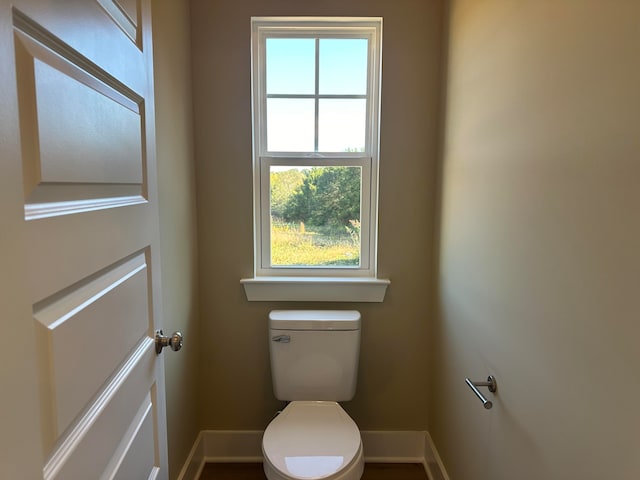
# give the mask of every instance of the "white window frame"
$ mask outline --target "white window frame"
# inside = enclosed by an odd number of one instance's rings
[[[270,288],[290,282],[296,285],[327,286],[327,298],[310,298],[306,295],[282,298],[272,292],[269,297],[259,299],[326,300],[336,299],[331,293],[333,283],[342,288],[352,280],[356,285],[388,285],[388,280],[377,280],[377,230],[381,70],[382,17],[252,17],[252,80],[254,231],[254,278],[241,280],[250,298],[248,286],[270,284]],[[266,88],[266,38],[306,38],[365,38],[369,39],[367,95],[344,95],[337,98],[367,98],[365,152],[328,152],[312,153],[290,152],[271,152],[267,151],[266,112],[267,99]],[[271,266],[270,215],[270,166],[297,164],[304,166],[355,166],[361,168],[361,244],[360,267],[289,266]],[[317,101],[325,96],[319,94],[317,90],[313,97]],[[317,107],[316,102],[316,124],[315,141],[317,147]],[[358,296],[349,296],[343,300],[359,300]],[[319,72],[316,67],[316,87]]]

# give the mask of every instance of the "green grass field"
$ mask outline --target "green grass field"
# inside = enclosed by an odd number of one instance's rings
[[[336,229],[319,228],[310,226],[300,228],[293,224],[272,224],[271,239],[272,266],[359,266],[359,246],[345,229],[343,233]]]

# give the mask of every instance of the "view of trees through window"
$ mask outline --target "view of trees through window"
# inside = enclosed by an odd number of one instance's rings
[[[360,216],[361,168],[349,166],[305,167],[281,167],[272,166],[270,174],[271,248],[271,263],[275,266],[307,265],[314,266],[360,266]]]

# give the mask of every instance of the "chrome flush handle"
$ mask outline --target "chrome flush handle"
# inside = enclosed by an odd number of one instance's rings
[[[291,339],[292,338],[288,335],[280,335],[272,337],[272,341],[282,343],[290,343]]]
[[[157,354],[161,353],[164,347],[169,346],[173,351],[177,351],[181,349],[183,345],[183,337],[181,332],[177,331],[173,333],[170,337],[164,335],[162,330],[158,330],[160,331],[156,331],[155,342],[155,349]]]

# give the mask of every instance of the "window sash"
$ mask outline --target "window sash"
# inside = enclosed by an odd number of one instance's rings
[[[356,152],[357,156],[365,154],[371,156],[373,152],[372,143],[374,139],[373,130],[377,123],[378,112],[371,93],[378,91],[377,84],[377,64],[375,56],[378,49],[376,42],[376,27],[358,27],[360,32],[346,32],[342,29],[334,27],[318,27],[317,31],[292,33],[292,27],[285,28],[274,26],[264,26],[259,28],[258,43],[257,47],[259,52],[258,73],[258,88],[260,101],[258,114],[260,121],[259,150],[258,154],[262,156],[267,155],[282,156],[291,153],[295,156],[317,153],[333,156],[343,156],[345,152],[318,152],[319,101],[323,99],[366,99],[365,152]],[[267,38],[309,38],[316,39],[315,56],[315,94],[268,94],[266,90],[266,42]],[[359,95],[319,94],[319,43],[319,39],[368,39],[367,91],[365,95]],[[315,100],[315,112],[314,151],[301,152],[289,152],[269,151],[267,147],[267,102],[269,98],[310,99]]]
[[[259,211],[260,248],[256,253],[260,255],[256,265],[256,274],[264,276],[276,276],[285,274],[289,276],[369,276],[373,260],[371,251],[372,237],[375,233],[375,225],[371,224],[371,170],[372,161],[371,157],[347,158],[294,158],[260,157],[260,203],[262,207]],[[361,247],[359,267],[311,266],[271,266],[271,225],[270,198],[270,167],[275,166],[294,166],[296,165],[312,167],[329,167],[334,166],[361,167],[360,218],[361,227],[360,238]]]

